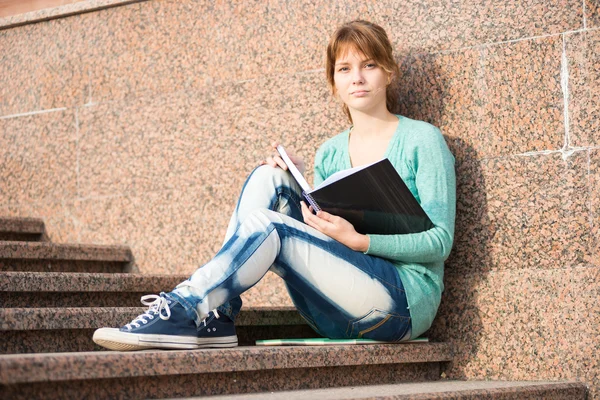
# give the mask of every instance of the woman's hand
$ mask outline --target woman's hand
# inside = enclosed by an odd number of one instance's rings
[[[316,215],[312,213],[312,206],[309,208],[302,200],[301,206],[304,222],[315,229],[356,251],[367,251],[369,246],[369,236],[357,233],[352,224],[343,218],[323,211],[318,211]]]
[[[279,144],[278,142],[272,142],[271,147],[275,150],[273,155],[269,156],[264,160],[260,161],[259,165],[263,165],[267,164],[275,168],[278,167],[282,168],[284,170],[288,170],[287,166],[279,154],[276,149]],[[286,151],[289,157],[296,166],[300,173],[304,175],[305,169],[305,165],[303,159],[291,152],[286,148]]]

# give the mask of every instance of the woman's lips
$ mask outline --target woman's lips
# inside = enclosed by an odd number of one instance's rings
[[[365,96],[370,92],[366,91],[356,91],[352,93],[352,96],[359,97],[363,97]]]

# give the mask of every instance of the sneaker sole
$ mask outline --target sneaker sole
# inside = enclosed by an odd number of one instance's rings
[[[211,338],[201,338],[182,336],[126,333],[114,328],[102,328],[95,331],[93,337],[93,341],[97,344],[110,350],[125,351],[149,349],[189,349],[212,348],[223,348],[236,347],[238,343],[237,335]]]

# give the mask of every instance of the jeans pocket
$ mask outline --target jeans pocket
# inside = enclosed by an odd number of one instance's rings
[[[362,317],[349,321],[347,332],[348,338],[361,338],[394,342],[402,340],[410,328],[410,317],[403,316],[392,312],[389,312],[374,308]]]

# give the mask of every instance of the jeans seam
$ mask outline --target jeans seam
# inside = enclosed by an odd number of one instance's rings
[[[263,242],[269,237],[272,232],[276,230],[274,225],[271,222],[267,228],[268,232],[265,236],[264,240],[246,257],[244,261],[239,264],[242,265],[247,262],[247,261],[258,249]],[[232,279],[237,271],[237,268],[236,270],[232,270],[232,271],[227,277],[211,287],[210,289],[204,290],[207,294],[214,290],[218,287],[222,285]]]
[[[184,309],[188,310],[194,307],[191,303],[188,302],[185,298],[181,296],[176,293],[171,292],[170,294],[169,292],[169,296],[173,296],[177,298],[175,300],[179,302],[184,308]]]
[[[277,201],[275,204],[279,203],[281,198],[287,198],[288,202],[297,206],[298,208],[301,198],[291,187],[282,185],[276,188],[276,195]],[[275,209],[275,205],[272,205],[272,208],[269,208],[273,211],[277,211]],[[299,221],[302,222],[304,221]]]

